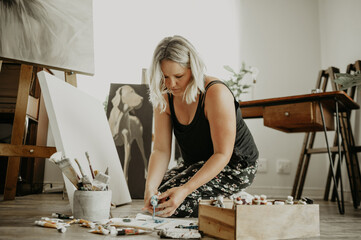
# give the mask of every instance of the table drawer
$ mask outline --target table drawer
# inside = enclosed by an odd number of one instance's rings
[[[304,132],[323,131],[323,126],[321,114],[318,102],[302,102],[304,103],[284,104],[282,105],[266,106],[263,113],[264,125],[272,128],[286,132]],[[329,109],[325,106],[323,109],[325,119],[325,123],[327,130],[334,130],[334,120],[333,111]]]

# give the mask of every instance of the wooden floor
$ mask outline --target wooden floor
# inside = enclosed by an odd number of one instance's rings
[[[48,193],[46,194],[41,194],[18,197],[13,201],[3,201],[0,195],[0,239],[85,239],[89,240],[96,239],[111,239],[115,238],[128,239],[158,239],[156,232],[148,235],[130,236],[105,236],[88,233],[88,230],[75,225],[70,226],[65,233],[58,233],[55,229],[43,228],[34,225],[34,221],[38,220],[42,217],[49,217],[53,212],[57,212],[67,214],[71,214],[68,199],[62,199],[62,194],[56,193]],[[361,239],[361,209],[355,210],[350,202],[345,204],[346,210],[345,216],[338,213],[336,202],[315,201],[320,207],[320,218],[321,236],[316,238],[308,238],[311,239]],[[143,200],[133,200],[132,203],[111,210],[113,217],[132,217],[139,213],[143,204]]]

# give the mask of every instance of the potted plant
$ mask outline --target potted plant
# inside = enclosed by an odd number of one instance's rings
[[[245,63],[243,62],[242,61],[242,65],[239,71],[237,72],[227,65],[224,66],[225,69],[231,73],[231,75],[229,79],[224,81],[231,90],[238,101],[242,100],[241,99],[241,95],[247,93],[248,93],[249,88],[250,88],[256,83],[256,79],[258,75],[259,71],[257,68],[249,66],[247,67]]]

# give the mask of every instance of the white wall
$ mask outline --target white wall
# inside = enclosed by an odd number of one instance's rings
[[[94,31],[95,53],[95,77],[78,76],[78,87],[97,97],[100,101],[104,101],[109,92],[110,83],[141,83],[142,68],[148,68],[156,45],[166,36],[181,35],[189,39],[195,46],[207,65],[208,74],[220,77],[228,76],[227,72],[223,69],[223,65],[239,65],[240,32],[239,15],[239,0],[224,0],[151,0],[107,0],[105,1],[94,1]]]
[[[121,83],[140,84],[142,79],[142,69],[149,66],[154,49],[160,40],[167,36],[176,35],[181,35],[187,38],[194,44],[207,66],[207,74],[216,76],[223,79],[228,77],[229,73],[223,69],[223,65],[240,66],[239,54],[240,50],[240,21],[239,16],[240,2],[236,0],[181,0],[121,0],[106,0],[102,1],[93,0],[94,25],[95,71],[95,76],[77,75],[78,87],[103,102],[109,93],[110,83]],[[62,179],[58,169],[47,162],[45,171],[44,182],[58,184]]]
[[[361,22],[358,12],[361,1],[345,1],[281,0],[241,0],[242,42],[240,55],[247,63],[260,69],[260,74],[256,85],[253,90],[254,99],[260,99],[309,93],[311,89],[315,87],[317,76],[320,69],[332,66],[340,66],[342,70],[349,63],[361,58],[360,49],[357,45],[360,41],[361,31],[352,28],[350,23]],[[259,148],[261,158],[266,158],[268,162],[268,173],[258,173],[256,180],[249,191],[277,196],[284,196],[291,193],[295,174],[301,150],[304,134],[298,133],[286,134],[263,126],[263,120],[246,120],[253,133]],[[327,173],[328,159],[325,153],[321,155],[312,155],[304,190],[304,195],[320,198],[323,194]],[[276,159],[289,159],[292,163],[291,174],[287,175],[276,174]],[[316,138],[315,147],[325,146],[323,133],[319,133]],[[329,133],[329,141],[333,142],[333,135]],[[349,189],[346,182],[346,190]]]

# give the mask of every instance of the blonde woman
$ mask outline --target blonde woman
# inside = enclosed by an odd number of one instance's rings
[[[149,160],[148,173],[146,184],[143,210],[153,211],[150,201],[152,196],[158,194],[159,204],[156,209],[156,215],[162,217],[198,217],[198,200],[214,198],[218,196],[228,197],[248,187],[253,181],[257,168],[258,151],[251,134],[242,118],[238,103],[232,93],[224,83],[216,78],[204,74],[205,66],[192,44],[181,36],[166,37],[159,43],[155,50],[149,73],[150,83],[150,98],[154,108],[155,125],[154,142],[154,147]],[[173,131],[181,150],[183,161],[174,168],[167,171],[171,153],[172,131]]]

